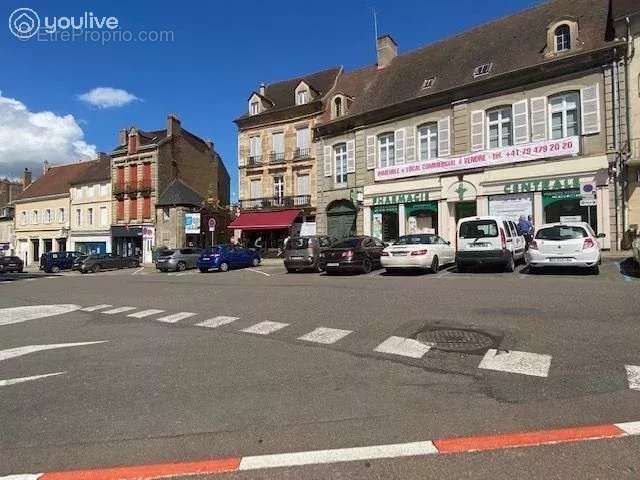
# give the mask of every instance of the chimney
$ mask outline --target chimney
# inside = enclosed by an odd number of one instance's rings
[[[397,55],[397,45],[393,38],[389,34],[385,34],[378,37],[377,42],[377,63],[378,69],[382,69],[388,66],[391,62]]]
[[[261,83],[259,87],[259,94],[264,97],[265,95],[265,84],[263,83]]]
[[[129,132],[127,146],[127,153],[129,154],[133,154],[137,152],[137,148],[139,144],[139,136],[138,132],[136,128],[132,128]]]
[[[45,175],[49,169],[50,168],[49,163],[47,160],[44,160],[43,165],[43,175]]]
[[[167,121],[167,136],[172,136],[180,134],[181,130],[181,124],[179,119],[176,114],[168,114]]]
[[[22,184],[23,190],[27,188],[32,182],[32,172],[27,168],[25,168],[23,173],[22,176]]]
[[[207,138],[206,143],[211,151],[213,152],[214,150],[214,144],[212,140]]]
[[[126,128],[124,129],[119,130],[118,143],[119,146],[128,144],[127,143],[128,137],[128,132]]]

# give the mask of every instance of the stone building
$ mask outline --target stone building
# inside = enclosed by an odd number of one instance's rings
[[[340,70],[333,68],[327,70],[267,85],[261,85],[259,89],[251,93],[247,102],[248,111],[235,121],[238,127],[239,199],[240,213],[231,226],[238,236],[242,231],[250,243],[260,235],[267,249],[276,250],[291,230],[315,233],[316,195],[316,151],[312,133],[318,117],[322,114],[327,96],[333,87]]]
[[[179,179],[202,197],[212,197],[219,205],[227,205],[229,201],[229,176],[220,156],[214,149],[212,142],[203,140],[182,127],[176,115],[168,115],[165,130],[144,131],[134,127],[120,131],[119,144],[111,153],[112,161],[111,169],[113,198],[112,229],[114,252],[124,256],[140,256],[144,263],[151,263],[153,247],[157,244],[165,244],[171,241],[172,232],[160,228],[170,222],[157,221],[158,215],[164,215],[163,210],[155,208],[157,200],[175,179]],[[187,239],[185,235],[176,239],[175,247],[183,247]]]
[[[11,180],[7,178],[0,178],[0,207],[2,207],[11,204],[14,199],[23,191],[24,186],[22,181]],[[23,177],[27,176],[30,184],[31,173],[27,168],[25,170]]]
[[[622,238],[620,171],[615,166],[627,135],[624,52],[627,42],[615,37],[608,0],[554,0],[399,56],[397,43],[387,34],[378,38],[378,64],[340,75],[328,101],[322,121],[316,127],[319,148],[317,231],[339,237],[359,233],[390,240],[409,232],[433,232],[454,241],[456,221],[464,216],[492,214],[513,217],[531,215],[535,224],[578,219],[589,222],[597,232],[604,233],[603,248],[617,248]]]
[[[25,168],[21,180],[17,181],[6,179],[0,179],[0,255],[14,255],[16,247],[15,242],[15,208],[12,203],[32,181],[32,172]]]

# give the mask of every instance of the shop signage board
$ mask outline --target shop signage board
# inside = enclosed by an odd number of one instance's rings
[[[512,164],[535,160],[575,155],[579,153],[579,137],[569,137],[563,139],[542,141],[521,145],[483,151],[461,156],[434,159],[375,169],[375,180],[380,181],[470,169]]]
[[[532,195],[528,194],[510,194],[508,195],[502,195],[491,197],[489,199],[489,214],[493,216],[499,216],[513,221],[517,223],[521,215],[523,217],[533,216],[533,206]]]
[[[579,190],[568,190],[564,191],[561,191],[549,193],[543,193],[543,206],[545,207],[549,205],[559,201],[570,200],[580,200],[581,196]]]
[[[506,184],[504,188],[505,193],[513,194],[516,193],[525,193],[541,191],[547,191],[573,189],[579,188],[580,184],[579,178],[575,177],[576,178],[551,178],[527,181],[523,180],[517,182]]]
[[[429,197],[428,192],[424,191],[419,192],[415,192],[380,196],[373,197],[373,206],[387,205],[407,203],[413,203],[426,202]]]
[[[185,234],[200,234],[200,219],[201,213],[185,213]]]
[[[582,221],[582,217],[578,215],[574,215],[576,216],[560,216],[560,221],[561,223],[580,222]]]
[[[585,207],[593,206],[597,206],[597,202],[596,198],[582,198],[580,201],[580,206]]]

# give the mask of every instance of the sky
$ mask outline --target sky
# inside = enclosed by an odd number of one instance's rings
[[[19,177],[24,168],[32,169],[35,177],[41,174],[44,159],[54,165],[93,157],[97,151],[109,152],[116,146],[119,129],[135,126],[143,130],[164,129],[168,112],[177,114],[184,128],[204,139],[212,139],[231,176],[232,201],[237,199],[237,131],[233,120],[246,112],[248,95],[262,82],[270,83],[341,65],[348,70],[375,63],[375,34],[372,11],[377,13],[378,33],[390,33],[398,43],[400,54],[536,4],[541,0],[458,0],[452,3],[435,0],[326,0],[320,3],[279,0],[272,2],[248,1],[169,2],[164,0],[148,1],[53,1],[4,0],[0,8],[0,176]],[[19,8],[30,8],[40,20],[41,32],[28,39],[18,39],[8,27],[12,20],[18,35],[30,35],[28,17],[12,13]],[[91,18],[92,28],[83,30],[74,38],[63,37],[74,31],[67,27],[72,20],[77,27],[82,18]],[[55,34],[42,33],[44,28],[57,29]]]

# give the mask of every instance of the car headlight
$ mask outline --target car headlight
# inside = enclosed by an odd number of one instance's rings
[[[321,258],[325,258],[325,253],[320,253],[319,256]]]

